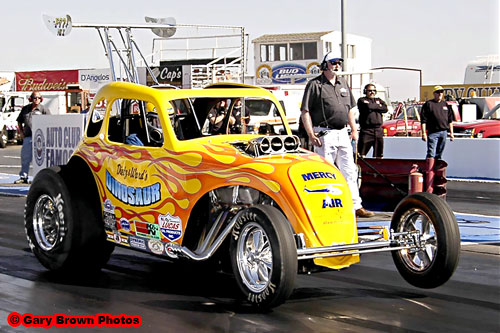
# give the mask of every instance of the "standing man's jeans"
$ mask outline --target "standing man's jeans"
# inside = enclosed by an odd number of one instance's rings
[[[441,159],[441,157],[445,147],[447,135],[447,131],[446,130],[437,132],[427,134],[427,153],[426,158],[430,158]]]
[[[30,164],[32,160],[32,137],[30,136],[28,137],[24,137],[21,152],[21,170],[19,174],[21,178],[28,178]]]

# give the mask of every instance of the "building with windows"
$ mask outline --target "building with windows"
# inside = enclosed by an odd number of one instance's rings
[[[340,52],[341,46],[341,31],[327,31],[321,32],[278,34],[267,34],[254,39],[255,71],[255,83],[259,85],[280,84],[306,83],[306,74],[320,74],[319,66],[325,54],[333,50]],[[347,72],[367,72],[371,67],[371,39],[351,34],[346,34],[347,50],[343,70]]]

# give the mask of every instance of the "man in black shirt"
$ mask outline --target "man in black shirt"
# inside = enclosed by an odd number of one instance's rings
[[[422,106],[421,117],[422,140],[427,142],[426,167],[426,182],[425,186],[427,192],[433,192],[432,184],[433,184],[435,160],[440,160],[445,147],[448,129],[450,132],[450,140],[454,141],[453,124],[454,117],[452,110],[444,100],[444,91],[443,87],[438,85],[433,88],[434,99],[428,101]]]
[[[381,126],[383,123],[382,114],[388,111],[387,104],[382,99],[375,97],[376,93],[377,93],[375,85],[370,83],[366,85],[364,89],[365,97],[359,98],[357,104],[359,112],[360,137],[358,143],[358,153],[364,157],[373,146],[373,157],[379,158],[383,158],[383,130]]]
[[[43,99],[39,91],[33,91],[29,99],[31,103],[23,107],[17,119],[19,131],[23,140],[23,144],[21,150],[21,165],[20,178],[13,183],[17,184],[28,183],[28,177],[30,164],[32,160],[32,115],[49,114],[49,110],[45,106],[41,105]]]
[[[351,140],[357,141],[358,135],[354,116],[351,110],[355,105],[355,101],[345,79],[337,75],[342,65],[343,59],[333,52],[329,52],[324,56],[321,66],[322,74],[308,82],[305,89],[301,109],[301,118],[306,132],[312,145],[316,147],[315,151],[337,167],[341,172],[346,180],[352,196],[354,208],[358,217],[367,217],[374,216],[373,212],[368,211],[362,207],[357,182],[357,168],[354,162]],[[347,129],[347,123],[351,128],[351,136],[350,138]],[[325,135],[318,137],[319,132],[327,133]]]

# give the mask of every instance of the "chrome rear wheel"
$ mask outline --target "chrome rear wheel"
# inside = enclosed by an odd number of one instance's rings
[[[62,213],[58,209],[57,204],[50,195],[44,194],[39,197],[36,202],[33,213],[33,230],[36,241],[42,250],[49,251],[53,249],[58,243],[58,241],[65,235],[62,231],[60,217]]]

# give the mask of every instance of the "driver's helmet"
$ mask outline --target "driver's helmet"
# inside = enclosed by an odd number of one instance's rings
[[[149,102],[147,102],[146,105],[146,109],[147,113],[148,113],[152,112],[157,113],[156,107],[155,107],[153,103]]]
[[[149,102],[146,103],[147,119],[148,125],[154,128],[159,130],[160,132],[162,131],[160,122],[156,108],[153,103]]]

